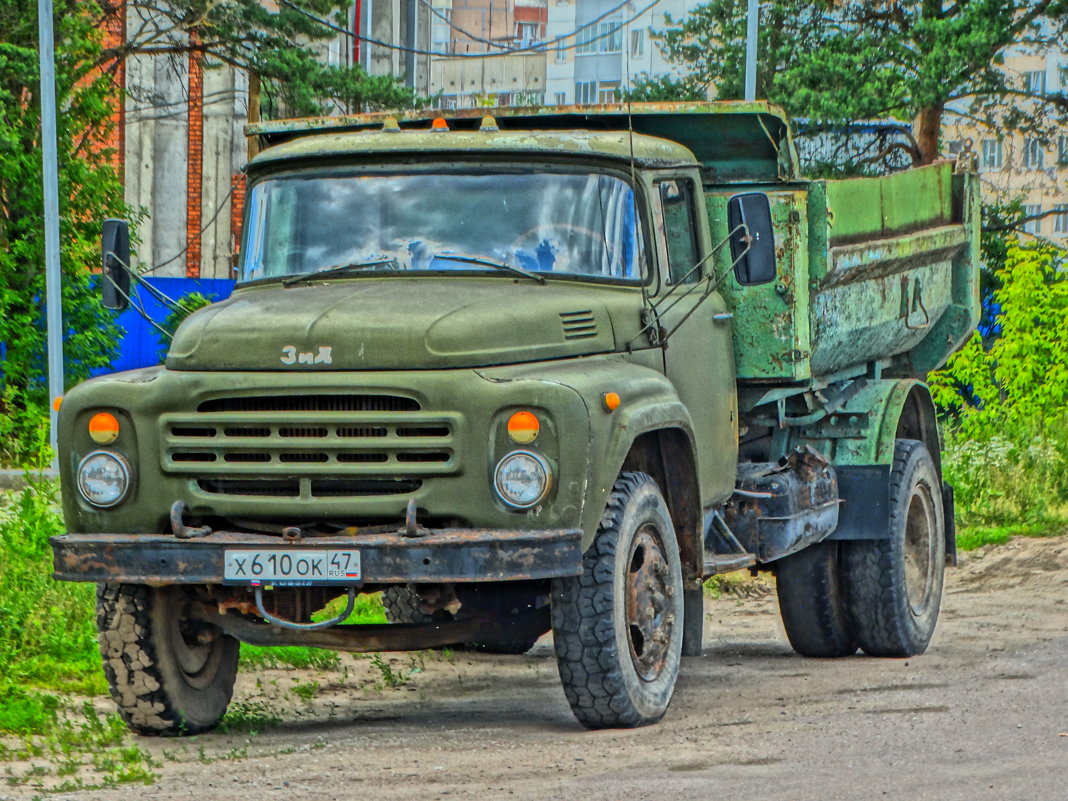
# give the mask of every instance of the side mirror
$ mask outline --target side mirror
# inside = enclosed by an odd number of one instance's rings
[[[125,220],[115,219],[107,219],[103,222],[102,233],[102,279],[101,286],[103,305],[110,310],[122,311],[129,305],[130,277],[128,270],[130,259],[129,225]]]
[[[776,275],[775,245],[769,200],[764,193],[748,193],[732,196],[728,203],[728,223],[732,232],[730,240],[732,259],[735,264],[735,275],[740,285],[751,285],[767,283],[775,279]]]

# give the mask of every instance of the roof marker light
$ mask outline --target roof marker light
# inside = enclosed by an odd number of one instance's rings
[[[397,133],[401,132],[398,121],[395,117],[386,117],[383,122],[382,131],[386,132]]]
[[[433,120],[431,126],[432,130],[442,132],[446,132],[450,130],[445,119],[440,117]]]
[[[479,131],[499,131],[500,129],[495,119],[492,115],[487,115],[483,117]]]

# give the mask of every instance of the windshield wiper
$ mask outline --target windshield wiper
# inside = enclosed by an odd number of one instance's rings
[[[487,266],[506,271],[534,280],[542,284],[546,283],[545,277],[517,266],[480,257],[445,252],[434,254],[430,261],[437,259],[448,260]]]
[[[346,273],[387,265],[393,265],[390,269],[398,269],[399,261],[394,257],[384,257],[372,260],[344,263],[297,275],[282,281],[282,285],[286,287],[308,280],[334,275],[342,275]]]

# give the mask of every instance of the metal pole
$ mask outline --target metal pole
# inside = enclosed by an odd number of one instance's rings
[[[748,0],[745,83],[744,95],[745,101],[752,101],[756,99],[757,52],[759,0]]]
[[[63,352],[58,183],[53,16],[52,0],[38,0],[40,84],[41,142],[43,161],[43,179],[45,254],[48,379],[50,419],[50,443],[53,450],[53,468],[59,463],[56,455],[58,414],[54,402],[64,394]]]

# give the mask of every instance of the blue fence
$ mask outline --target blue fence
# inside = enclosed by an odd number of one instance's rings
[[[125,333],[120,342],[120,352],[111,369],[103,368],[93,371],[97,375],[159,364],[161,352],[165,349],[165,339],[132,305],[118,316],[118,324]],[[178,301],[185,295],[196,292],[217,300],[225,299],[231,294],[235,281],[227,279],[205,279],[150,277],[145,280],[165,295]],[[133,293],[149,317],[158,324],[162,324],[170,310],[142,288]]]

